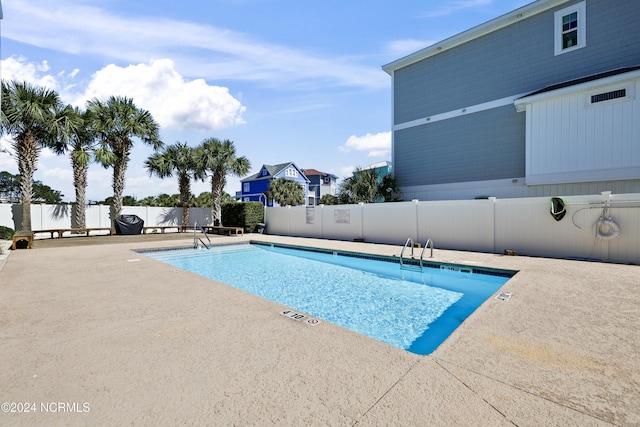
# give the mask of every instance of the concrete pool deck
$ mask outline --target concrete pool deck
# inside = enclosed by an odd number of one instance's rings
[[[34,249],[12,251],[0,269],[0,402],[16,403],[1,408],[0,425],[199,425],[462,426],[639,426],[640,422],[640,268],[636,266],[452,251],[435,248],[433,260],[520,271],[500,289],[514,294],[508,302],[490,298],[430,356],[417,356],[326,322],[310,327],[279,314],[285,307],[143,256],[133,250],[191,245],[192,241],[187,234],[162,235],[80,237],[34,241]],[[215,238],[214,243],[257,240],[397,256],[400,246],[256,235]],[[30,413],[5,412],[6,408],[23,411],[28,402]]]

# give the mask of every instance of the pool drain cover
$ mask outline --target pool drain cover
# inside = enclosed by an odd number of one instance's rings
[[[508,301],[511,297],[513,294],[513,292],[500,292],[495,298],[499,300]]]

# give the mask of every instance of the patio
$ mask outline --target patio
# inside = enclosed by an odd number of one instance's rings
[[[514,293],[509,302],[490,298],[430,356],[417,356],[326,322],[311,328],[280,315],[282,306],[142,256],[135,249],[186,246],[193,242],[188,234],[171,234],[69,238],[34,241],[32,250],[14,250],[0,267],[0,402],[34,403],[35,412],[19,413],[0,412],[1,425],[299,425],[376,426],[382,425],[479,426],[519,425],[631,426],[640,424],[640,365],[639,266],[451,251],[434,249],[434,260],[520,271],[501,290]],[[237,237],[216,236],[214,243],[259,240],[397,256],[401,248],[396,246],[251,234]]]

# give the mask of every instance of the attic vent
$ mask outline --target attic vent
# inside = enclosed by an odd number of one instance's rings
[[[618,90],[605,93],[594,95],[591,96],[591,104],[595,103],[602,102],[618,98],[622,98],[626,96],[626,89],[622,89]]]

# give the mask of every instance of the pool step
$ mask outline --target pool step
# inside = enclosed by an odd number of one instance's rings
[[[412,264],[408,264],[405,262],[406,263],[401,263],[401,265],[400,266],[402,270],[413,271],[420,272],[422,271],[422,267],[420,265]]]
[[[410,259],[413,260],[415,259],[413,255],[414,246],[420,248],[420,244],[416,245],[411,237],[409,237],[406,242],[399,256],[400,260],[400,269],[403,269],[421,272],[423,267],[423,258],[425,250],[430,247],[431,248],[430,257],[433,258],[433,247],[434,245],[432,239],[427,240],[423,249],[421,252],[419,260],[419,265],[411,264],[405,266],[404,261],[404,252],[408,246],[411,250]]]

